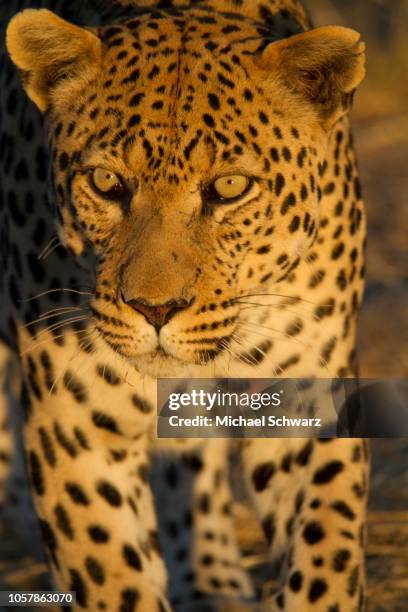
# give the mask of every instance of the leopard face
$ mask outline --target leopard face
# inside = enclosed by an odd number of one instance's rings
[[[149,375],[159,371],[175,375],[183,364],[203,364],[219,358],[230,345],[242,322],[251,317],[243,307],[247,296],[263,294],[290,276],[316,240],[321,189],[319,177],[332,125],[348,109],[354,89],[362,77],[361,48],[355,33],[343,28],[323,28],[268,44],[256,24],[219,15],[210,17],[205,10],[190,10],[188,20],[161,11],[157,16],[145,15],[91,32],[71,25],[47,11],[25,11],[14,19],[9,30],[8,43],[11,56],[23,72],[26,91],[47,116],[53,195],[61,239],[76,255],[85,258],[92,272],[95,289],[91,307],[96,327],[108,345]],[[49,35],[44,46],[44,24]]]

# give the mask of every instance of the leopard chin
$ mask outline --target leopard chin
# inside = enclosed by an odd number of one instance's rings
[[[130,359],[132,366],[143,376],[148,376],[155,379],[162,378],[184,378],[204,376],[207,368],[196,364],[183,361],[165,352],[161,347],[156,350],[151,352],[136,356]]]

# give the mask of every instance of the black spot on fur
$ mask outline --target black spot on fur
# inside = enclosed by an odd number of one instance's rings
[[[275,473],[276,469],[274,464],[271,462],[267,462],[257,466],[254,470],[252,476],[252,480],[254,487],[257,492],[263,491],[267,486],[270,480]]]
[[[217,95],[212,93],[209,93],[208,96],[208,100],[210,105],[212,109],[217,110],[221,109],[220,108],[220,101]]]
[[[70,457],[75,458],[77,455],[77,450],[73,441],[68,437],[57,421],[54,425],[54,434],[56,439],[59,444],[66,452]]]
[[[276,601],[278,608],[282,610],[284,609],[285,601],[285,595],[282,591],[281,593],[279,593],[276,599]]]
[[[322,597],[327,590],[327,584],[325,580],[320,578],[316,578],[312,580],[309,591],[308,598],[311,603],[313,603]]]
[[[140,464],[138,468],[138,474],[142,481],[146,483],[150,482],[149,481],[149,469],[147,464]]]
[[[87,450],[91,450],[91,446],[87,436],[85,434],[79,427],[74,427],[74,428],[73,432],[75,437],[82,449]]]
[[[99,561],[92,557],[87,557],[85,561],[85,566],[90,577],[93,582],[99,585],[104,584],[105,580],[105,573],[103,568]]]
[[[87,605],[87,597],[88,597],[86,584],[78,570],[73,569],[69,569],[70,578],[70,582],[69,591],[76,591],[76,596],[77,602],[80,606],[85,608]]]
[[[82,382],[70,371],[66,371],[64,375],[63,380],[65,386],[67,390],[71,392],[75,399],[79,403],[83,403],[87,401],[87,396],[86,389]]]
[[[107,530],[101,526],[97,525],[90,525],[88,528],[88,533],[93,542],[98,543],[106,543],[109,539],[109,534]]]
[[[300,591],[302,586],[303,581],[303,577],[302,573],[298,570],[295,570],[291,575],[289,579],[289,587],[292,591],[296,593]]]
[[[54,369],[48,352],[44,350],[40,355],[40,360],[44,370],[45,384],[47,388],[50,392],[55,393],[56,391],[55,378]]]
[[[354,512],[346,502],[342,500],[337,500],[339,501],[335,501],[331,504],[331,508],[337,512],[342,516],[347,519],[351,521],[355,519],[356,516]]]
[[[58,528],[68,539],[73,540],[74,538],[74,532],[67,512],[61,504],[57,504],[54,509],[54,513],[56,518],[56,524]]]
[[[313,545],[321,541],[325,536],[324,531],[322,527],[319,523],[315,521],[311,521],[305,525],[303,532],[303,536],[305,540],[308,544]]]
[[[38,495],[42,496],[45,491],[45,486],[42,469],[41,463],[39,457],[35,451],[30,451],[28,458],[30,477],[35,491]]]
[[[332,460],[325,465],[314,473],[313,483],[319,485],[326,484],[330,482],[340,473],[344,470],[344,463],[338,460]]]
[[[134,393],[133,393],[131,397],[132,404],[141,412],[146,414],[152,412],[153,408],[152,404],[145,399]]]
[[[23,381],[21,388],[20,402],[22,407],[25,420],[28,420],[32,413],[32,404],[29,392],[27,385]]]
[[[44,456],[47,462],[51,467],[55,467],[57,460],[56,454],[55,452],[54,445],[50,436],[45,428],[41,427],[38,430],[40,441]]]
[[[213,117],[207,113],[206,112],[203,116],[203,119],[205,123],[208,127],[214,128],[215,126],[215,122]]]
[[[306,466],[309,462],[313,449],[313,441],[309,440],[305,445],[299,452],[296,457],[296,462],[301,466]]]
[[[288,452],[289,453],[286,453],[282,459],[281,464],[281,470],[287,473],[289,473],[291,469],[293,458],[292,453]]]
[[[121,600],[120,605],[119,612],[134,612],[136,608],[137,603],[140,598],[140,596],[137,590],[133,588],[127,588],[121,591]]]
[[[197,501],[197,504],[200,511],[204,514],[208,514],[210,511],[210,498],[208,494],[204,493],[199,496],[199,497]]]
[[[100,496],[104,498],[108,503],[110,505],[114,507],[120,507],[122,504],[122,497],[119,491],[110,483],[106,481],[100,481],[97,485],[97,490]]]
[[[59,563],[56,552],[58,547],[58,543],[54,533],[49,523],[43,519],[39,519],[39,524],[41,532],[42,537],[44,544],[48,550],[52,561],[57,568],[59,568]]]
[[[92,421],[96,427],[101,428],[99,429],[104,429],[112,433],[119,434],[120,432],[116,422],[111,416],[99,411],[93,411],[92,416]]]
[[[351,598],[355,595],[358,585],[359,571],[359,567],[357,564],[352,570],[349,576],[348,575],[347,587],[347,591]]]
[[[346,568],[349,560],[351,556],[350,551],[346,549],[339,549],[334,553],[332,561],[332,567],[334,571],[339,572],[343,572]]]
[[[87,506],[91,503],[87,495],[84,491],[79,485],[75,483],[67,482],[65,485],[65,489],[68,494],[74,503],[80,505]]]
[[[297,494],[295,500],[294,509],[296,514],[298,514],[303,506],[305,495],[303,490],[300,490]]]
[[[339,259],[343,253],[345,248],[344,245],[344,243],[340,242],[342,243],[339,243],[333,248],[331,256],[332,259],[335,260]]]
[[[67,153],[65,151],[61,153],[59,160],[59,167],[61,171],[65,171],[68,166],[69,162],[69,158]]]
[[[273,514],[274,513],[270,513],[264,517],[262,521],[262,527],[267,541],[269,545],[271,545],[273,541],[275,534],[276,531],[275,518]]]
[[[97,371],[98,375],[104,379],[107,383],[113,386],[121,385],[121,380],[119,376],[112,368],[107,365],[97,364]]]
[[[279,172],[276,176],[275,183],[275,193],[278,197],[280,195],[285,185],[285,181],[284,176],[280,173]]]
[[[127,544],[123,546],[123,555],[127,565],[138,571],[142,571],[142,564],[140,556],[138,552],[131,546]]]

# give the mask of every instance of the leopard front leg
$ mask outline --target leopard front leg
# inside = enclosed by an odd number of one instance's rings
[[[53,574],[57,588],[62,591],[76,591],[78,609],[119,611],[128,610],[168,610],[165,598],[166,578],[164,565],[156,547],[157,535],[153,522],[154,511],[145,475],[147,470],[145,453],[140,443],[130,448],[121,447],[118,457],[127,452],[127,458],[120,461],[113,460],[103,438],[86,437],[84,423],[76,422],[76,429],[80,436],[76,439],[63,419],[51,418],[42,410],[37,409],[26,427],[25,436],[28,468],[43,537],[49,553]]]
[[[246,479],[274,559],[280,561],[281,569],[279,579],[280,587],[264,602],[265,610],[348,612],[364,609],[364,527],[367,486],[367,453],[365,441],[356,439],[278,439],[245,441],[243,451]]]
[[[221,439],[206,439],[205,441],[191,440],[172,445],[171,449],[163,450],[156,458],[152,472],[163,551],[169,568],[169,587],[171,602],[175,610],[182,612],[194,611],[205,604],[205,610],[219,610],[224,601],[232,609],[245,609],[245,602],[253,597],[253,589],[249,577],[242,565],[240,552],[237,544],[232,513],[231,494],[228,475],[228,441]]]
[[[148,479],[148,441],[146,432],[136,430],[145,414],[135,406],[134,390],[114,376],[107,364],[97,369],[103,376],[95,376],[89,368],[87,376],[61,370],[62,377],[50,376],[51,367],[57,369],[58,363],[64,363],[64,349],[60,347],[61,359],[34,353],[23,360],[25,373],[22,402],[25,414],[24,438],[27,466],[44,542],[48,550],[55,586],[60,591],[75,591],[77,600],[74,610],[143,611],[162,612],[170,609],[166,596],[166,571],[159,549],[155,514]]]

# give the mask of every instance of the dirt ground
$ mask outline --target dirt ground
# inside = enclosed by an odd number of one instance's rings
[[[353,114],[353,129],[367,208],[369,236],[367,256],[367,289],[359,326],[359,350],[362,377],[395,378],[407,377],[408,368],[408,280],[407,276],[408,178],[407,168],[408,152],[408,83],[404,61],[408,56],[408,44],[403,34],[403,23],[408,24],[408,9],[401,0],[359,0],[308,0],[316,24],[333,23],[348,25],[362,32],[368,48],[368,76],[357,96]],[[367,570],[369,590],[367,612],[400,612],[408,610],[408,440],[379,440],[371,440],[372,468],[368,526]],[[46,588],[47,578],[45,566],[9,528],[5,531],[0,528],[0,590]],[[266,559],[265,551],[257,528],[241,506],[237,506],[239,530],[246,554],[244,561],[258,579],[263,575]]]

